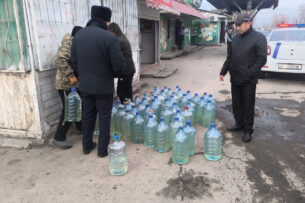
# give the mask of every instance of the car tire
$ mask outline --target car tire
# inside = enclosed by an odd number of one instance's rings
[[[267,73],[264,71],[260,71],[259,76],[260,79],[265,79],[267,77]]]

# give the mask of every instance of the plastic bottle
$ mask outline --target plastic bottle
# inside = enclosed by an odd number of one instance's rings
[[[178,103],[175,96],[173,94],[172,96],[171,94],[170,98],[169,102],[170,100],[170,102],[171,107],[174,103]]]
[[[177,110],[175,115],[174,116],[174,117],[178,117],[180,122],[184,124],[182,125],[185,125],[186,121],[180,110]]]
[[[152,103],[152,109],[155,115],[157,116],[159,122],[161,110],[161,104],[157,98],[157,96],[155,96],[155,98],[153,102]]]
[[[207,160],[216,161],[222,158],[222,136],[221,134],[216,127],[215,123],[212,123],[208,131],[205,133],[204,138],[204,156]]]
[[[165,121],[164,120],[163,116],[161,119],[160,117],[160,125],[159,123],[157,133],[155,137],[155,142],[154,149],[159,152],[167,152],[169,149],[169,139],[170,137],[169,132],[169,128]]]
[[[202,126],[207,128],[213,123],[215,123],[215,118],[216,110],[214,105],[212,104],[210,100],[209,100],[207,104],[204,106],[203,111],[203,115]]]
[[[175,113],[176,115],[177,110],[180,110],[181,112],[181,110],[176,102],[174,103],[173,104],[171,109],[174,115]]]
[[[180,106],[181,109],[184,109],[184,107],[186,104],[188,100],[188,99],[185,93],[184,93],[181,99]]]
[[[144,113],[145,111],[146,105],[144,105],[141,101],[140,103],[139,101],[138,110],[143,118],[144,118]]]
[[[115,104],[113,103],[111,118],[111,136],[115,131],[116,133],[116,123],[115,119],[116,119],[115,115],[118,111],[118,109],[117,109]],[[97,116],[97,121],[98,119],[98,114]]]
[[[141,97],[140,99],[139,95],[136,95],[134,101],[136,106],[140,105],[139,104],[139,102],[142,102]]]
[[[171,124],[170,125],[170,147],[172,147],[173,138],[176,133],[177,133],[180,126],[184,127],[183,126],[183,123],[180,122],[178,117],[175,117]]]
[[[65,100],[65,121],[70,122],[77,122],[81,121],[82,109],[82,102],[80,97],[76,91],[76,88],[72,86],[71,91],[68,95]]]
[[[167,97],[170,97],[172,95],[172,91],[171,88],[168,88],[167,95]]]
[[[147,124],[145,124],[144,129],[144,145],[147,147],[154,147],[155,139],[155,137],[157,133],[158,124],[156,120],[153,117],[153,115],[149,115],[149,118]]]
[[[122,139],[125,140],[131,140],[131,124],[134,118],[134,116],[131,112],[127,110],[125,115],[122,121],[122,128],[124,129],[123,132],[125,134],[122,134]]]
[[[131,141],[136,144],[145,142],[144,141],[144,120],[140,114],[141,113],[137,112],[135,117],[132,122],[132,130]]]
[[[164,119],[167,124],[167,125],[171,125],[170,124],[172,121],[174,113],[173,113],[169,107],[164,107],[166,108],[162,111],[160,116],[164,118]]]
[[[212,94],[209,94],[208,100],[210,100],[213,105],[216,106],[216,102],[213,97]]]
[[[137,111],[139,110],[137,110],[135,105],[132,105],[131,111],[130,111],[133,116],[135,116]]]
[[[182,92],[181,88],[179,88],[176,94],[177,98],[177,103],[180,107],[181,104],[181,100],[183,96],[183,92]]]
[[[199,108],[198,110],[200,100],[200,96],[199,98],[198,93],[195,93],[195,96],[193,97],[194,109],[194,113],[193,118],[194,116],[194,122],[199,122],[197,121],[198,117],[198,112]]]
[[[197,116],[196,121],[196,122],[201,123],[203,122],[203,118],[204,108],[207,103],[207,100],[204,99],[204,96],[202,96],[199,103],[196,116]]]
[[[189,99],[192,100],[192,98],[193,98],[190,90],[187,90],[187,95],[186,96],[189,101]]]
[[[120,140],[120,133],[114,133],[113,137],[112,135],[113,141],[108,146],[108,150],[109,170],[112,175],[116,175],[116,176],[125,174],[128,170],[128,163],[127,154],[126,145],[124,141]]]
[[[172,161],[177,164],[185,164],[189,162],[188,148],[187,141],[187,135],[185,135],[184,131],[182,126],[180,126],[178,131],[174,136],[173,140],[172,153]]]
[[[122,107],[119,107],[119,110],[117,114],[116,115],[116,122],[117,122],[116,124],[117,132],[121,132],[122,131],[121,124],[124,117],[126,113]]]
[[[164,90],[161,90],[161,94],[158,95],[158,98],[162,106],[164,104],[165,98],[166,98],[168,97],[164,94]]]
[[[183,115],[185,119],[183,124],[186,125],[186,121],[190,120],[193,124],[193,113],[190,111],[189,106],[185,106],[184,109],[184,110],[182,114]]]
[[[195,154],[196,148],[196,130],[193,126],[192,128],[192,124],[190,120],[188,120],[186,124],[186,128],[185,126],[184,131],[187,136],[188,153],[189,156],[191,156]]]

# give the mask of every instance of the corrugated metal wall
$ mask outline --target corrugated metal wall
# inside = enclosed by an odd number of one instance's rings
[[[55,88],[55,80],[56,70],[54,64],[54,58],[63,37],[66,33],[70,33],[74,25],[85,26],[90,18],[90,9],[92,5],[100,5],[100,0],[32,0],[33,4],[31,5],[29,15],[30,13],[34,23],[32,31],[32,35],[34,39],[34,44],[36,44],[36,50],[35,58],[37,61],[37,79],[36,83],[39,94],[38,100],[41,111],[40,111],[42,120],[41,121],[43,128],[44,137],[49,137],[55,133],[62,107],[61,102],[56,89]]]

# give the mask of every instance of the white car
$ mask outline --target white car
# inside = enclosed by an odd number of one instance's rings
[[[305,74],[305,24],[280,24],[277,29],[272,30],[267,40],[268,41],[267,52],[267,62],[265,66],[261,70],[261,76],[263,79],[266,75],[266,72],[271,72],[294,73]]]

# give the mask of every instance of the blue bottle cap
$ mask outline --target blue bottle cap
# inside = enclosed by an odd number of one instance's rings
[[[183,130],[183,126],[179,126],[179,130]]]
[[[208,100],[208,103],[211,103],[211,100]]]
[[[177,102],[175,102],[172,104],[176,106],[177,104]]]
[[[181,91],[183,89],[180,88],[177,90]]]
[[[204,99],[204,96],[201,96],[201,99]]]
[[[183,93],[183,96],[186,96],[186,93]]]
[[[207,95],[207,93],[205,91],[203,95]]]
[[[190,90],[187,90],[187,93],[190,93]]]
[[[186,124],[190,126],[191,126],[191,120],[187,120]]]
[[[142,104],[144,102],[140,101],[139,104]]]
[[[181,113],[181,111],[179,109],[175,112],[177,113]]]
[[[124,108],[120,107],[119,106],[119,110],[122,110]]]
[[[169,101],[168,98],[165,98],[165,101]]]
[[[151,114],[149,114],[149,118],[153,118],[153,115]]]
[[[211,123],[211,128],[216,128],[216,124],[215,123]]]
[[[160,119],[160,123],[162,121],[164,121],[164,117],[161,117]]]
[[[161,93],[164,93],[164,88],[162,91],[161,89]]]
[[[168,88],[169,92],[171,89],[172,88]]]
[[[164,89],[167,89],[167,86],[165,84]]]
[[[158,98],[156,97],[158,96],[154,96],[154,99]]]
[[[146,108],[150,106],[149,104],[146,104]]]
[[[198,93],[195,93],[195,96],[198,96]]]
[[[134,105],[132,105],[132,108],[136,108],[136,106]]]
[[[124,111],[127,113],[128,113],[131,111],[129,110]]]
[[[209,97],[212,97],[212,94],[209,94]]]
[[[179,89],[179,86],[178,85],[175,87]]]
[[[76,91],[76,87],[71,87],[71,91],[73,92]]]
[[[171,98],[174,98],[174,95],[172,93]]]
[[[174,118],[175,121],[179,121],[179,118],[177,117]]]
[[[139,110],[138,112],[137,110],[136,115],[140,115]]]

